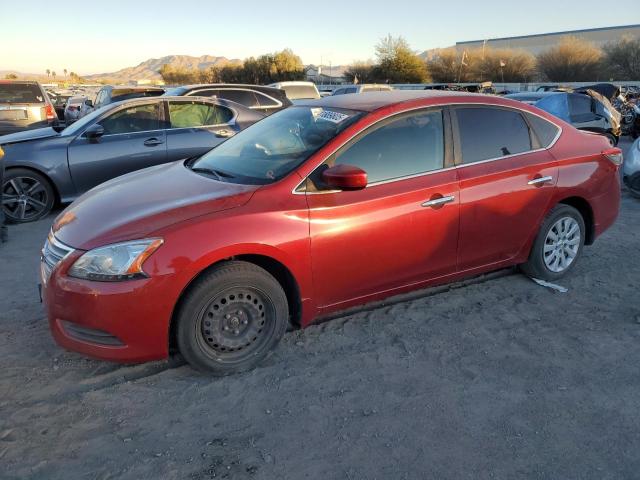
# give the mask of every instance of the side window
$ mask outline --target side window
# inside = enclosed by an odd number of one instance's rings
[[[137,105],[124,109],[118,111],[99,122],[104,129],[106,135],[111,134],[131,133],[156,130],[159,129],[159,103],[152,103],[154,104]]]
[[[280,107],[280,102],[269,96],[261,93],[259,92],[255,92],[257,100],[258,101],[260,106],[264,108],[276,107]]]
[[[486,107],[463,107],[454,109],[457,120],[462,158],[462,163],[466,164],[525,152],[532,149],[529,128],[521,114],[514,110]]]
[[[539,141],[541,147],[545,148],[549,147],[559,133],[559,127],[544,119],[536,115],[531,114],[527,114],[527,119]]]
[[[229,122],[233,116],[233,112],[225,107],[205,103],[181,101],[169,101],[169,113],[172,128],[186,128],[199,127],[223,124]]]
[[[441,110],[431,110],[406,114],[382,122],[351,142],[334,156],[334,165],[345,164],[359,167],[368,173],[368,182],[371,183],[418,174],[442,168],[444,163],[444,138],[443,115]]]
[[[342,88],[336,90],[331,94],[334,95],[340,95],[344,94],[346,89]]]
[[[569,99],[570,119],[574,122],[585,122],[593,120],[595,116],[592,110],[592,99],[590,96],[581,94],[570,94]]]
[[[343,93],[346,94],[356,93],[357,91],[357,87],[348,87],[350,88],[346,88]]]
[[[223,90],[219,90],[218,97],[221,98],[236,102],[242,105],[249,107],[259,107],[259,104],[253,91],[245,90],[221,89]]]
[[[187,96],[194,96],[211,97],[218,96],[220,91],[216,90],[209,89],[207,90],[199,90],[193,91],[188,93]]]
[[[101,105],[102,102],[105,95],[105,90],[100,90],[97,95],[94,101],[94,107],[97,108]]]

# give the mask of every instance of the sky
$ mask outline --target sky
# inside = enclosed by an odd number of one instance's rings
[[[105,73],[136,65],[148,59],[175,54],[199,56],[205,54],[241,59],[290,47],[306,63],[343,64],[375,58],[375,44],[386,35],[403,36],[415,51],[450,46],[460,41],[640,23],[640,10],[603,7],[603,0],[584,0],[580,1],[538,0],[533,2],[493,0],[489,2],[478,0],[431,1],[369,0],[365,2],[324,0],[275,2],[246,0],[235,2],[177,0],[91,2],[70,0],[61,3],[37,0],[0,0],[0,17],[2,21],[2,41],[0,45],[0,70],[15,70],[26,73],[42,73],[48,68],[59,73],[66,69],[80,74]]]

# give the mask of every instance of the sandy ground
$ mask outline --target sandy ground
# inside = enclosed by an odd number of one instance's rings
[[[346,316],[302,331],[290,332],[265,365],[249,373],[218,379],[198,374],[178,360],[126,367],[87,359],[59,348],[52,341],[35,288],[38,254],[52,219],[10,229],[10,242],[0,247],[0,478],[5,479],[382,479],[514,479],[605,479],[638,478],[640,470],[640,296],[640,202],[623,193],[622,210],[617,224],[588,249],[571,275],[561,282],[570,292],[563,294],[541,287],[517,273]]]

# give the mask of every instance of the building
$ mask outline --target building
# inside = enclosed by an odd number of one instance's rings
[[[457,50],[469,50],[482,48],[484,46],[496,49],[518,49],[530,52],[535,55],[557,45],[563,37],[571,36],[586,40],[601,48],[609,43],[618,41],[626,37],[631,37],[640,38],[640,25],[636,25],[618,26],[559,32],[531,35],[457,42],[455,46]]]
[[[346,66],[331,66],[323,65],[319,66],[313,65],[309,65],[305,67],[305,76],[307,80],[319,84],[327,85],[332,84],[342,84],[346,82],[345,73],[348,67]]]

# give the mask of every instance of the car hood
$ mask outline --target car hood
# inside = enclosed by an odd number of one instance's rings
[[[32,129],[6,135],[0,136],[0,144],[5,144],[16,143],[60,136],[60,133],[50,127],[46,127],[44,128]]]
[[[260,186],[234,184],[217,181],[193,172],[185,166],[183,160],[137,171],[106,182],[88,191],[75,201],[56,218],[52,230],[58,239],[71,247],[85,250],[112,243],[145,237],[167,226],[205,214],[209,214],[244,205]]]

